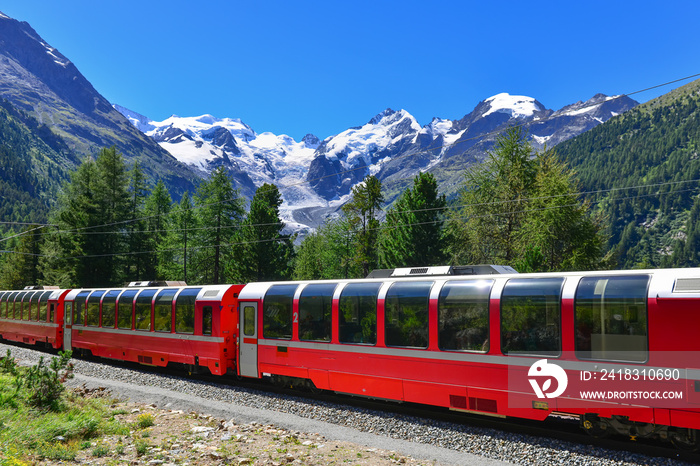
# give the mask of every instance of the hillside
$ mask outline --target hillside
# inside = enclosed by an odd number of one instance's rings
[[[78,162],[73,152],[68,149],[64,141],[32,117],[14,107],[7,100],[1,100],[0,105],[0,218],[7,222],[45,222],[49,209],[55,198],[62,182],[66,180],[68,171]]]
[[[57,136],[65,141],[63,150],[75,154],[69,160],[75,168],[78,160],[86,156],[98,154],[102,148],[114,146],[123,154],[129,163],[138,159],[151,181],[162,178],[176,199],[185,190],[192,190],[197,177],[186,167],[135,128],[92,86],[71,61],[47,43],[25,22],[20,22],[0,13],[0,96],[33,117]]]
[[[651,266],[683,266],[698,265],[697,258],[691,260],[682,253],[690,245],[687,236],[694,224],[696,215],[691,212],[700,192],[700,159],[698,155],[700,140],[700,79],[612,119],[588,132],[557,146],[559,153],[578,172],[582,189],[606,217],[610,227],[610,248],[617,256],[618,266],[624,268]]]

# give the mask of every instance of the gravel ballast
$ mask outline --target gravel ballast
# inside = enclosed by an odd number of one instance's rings
[[[67,383],[75,387],[84,385],[89,388],[104,387],[116,397],[134,402],[153,404],[160,408],[196,412],[242,424],[254,422],[295,431],[320,434],[330,441],[334,440],[352,442],[366,447],[394,451],[428,463],[451,465],[475,464],[492,465],[508,463],[554,465],[564,464],[579,465],[593,465],[678,464],[672,459],[650,457],[627,451],[609,450],[555,439],[538,437],[483,428],[368,410],[227,385],[221,385],[81,360],[74,360],[75,378]],[[0,356],[10,349],[14,358],[24,364],[33,364],[46,354],[28,349],[0,344]]]

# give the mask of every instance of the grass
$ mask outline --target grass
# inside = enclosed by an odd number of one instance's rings
[[[127,435],[130,431],[129,426],[116,421],[108,406],[111,400],[82,398],[62,389],[56,401],[46,405],[36,405],[36,394],[31,392],[37,383],[27,383],[33,368],[21,368],[10,362],[11,358],[8,351],[8,356],[0,361],[0,466],[34,464],[42,460],[65,461],[73,461],[82,446],[91,445],[90,440],[103,435]],[[105,454],[102,448],[95,448],[96,456]]]

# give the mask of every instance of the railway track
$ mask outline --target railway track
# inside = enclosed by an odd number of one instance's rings
[[[678,450],[655,441],[640,439],[634,442],[622,437],[599,439],[591,437],[581,430],[577,419],[551,417],[545,422],[495,418],[406,403],[389,402],[326,392],[314,393],[301,389],[279,387],[264,381],[197,375],[188,377],[182,372],[90,358],[76,362],[76,372],[108,379],[178,390],[205,398],[267,409],[287,411],[300,416],[318,419],[372,433],[476,454],[512,462],[537,462],[541,464],[543,459],[554,465],[565,461],[571,464],[672,464],[678,462],[700,464],[700,453]],[[32,353],[28,358],[38,358],[41,353],[21,346],[12,346],[13,355],[19,351]],[[0,355],[6,351],[3,346]]]

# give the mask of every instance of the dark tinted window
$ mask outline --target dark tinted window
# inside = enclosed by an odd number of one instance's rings
[[[202,335],[212,335],[213,327],[213,310],[212,306],[204,306],[202,313]]]
[[[86,320],[86,325],[91,326],[99,326],[99,314],[100,310],[99,310],[101,298],[105,291],[106,290],[96,290],[89,296],[87,305]]]
[[[30,314],[30,298],[35,292],[25,292],[19,294],[17,301],[19,301],[21,296],[21,310],[22,320],[29,320]]]
[[[31,296],[31,311],[30,320],[34,320],[39,321],[39,299],[43,292],[44,291],[38,291]],[[45,313],[44,315],[44,321],[45,319]]]
[[[184,289],[178,296],[176,302],[176,313],[175,317],[176,321],[176,332],[180,333],[193,334],[194,332],[195,301],[197,296],[201,290],[201,288],[196,288],[194,289]]]
[[[381,283],[350,283],[343,288],[339,302],[339,322],[340,342],[347,343],[376,344],[377,324],[377,298]]]
[[[292,322],[293,300],[297,285],[272,285],[265,296],[263,306],[263,334],[264,338],[292,339]]]
[[[12,292],[8,299],[7,305],[7,309],[8,317],[12,319],[17,317],[15,317],[14,308],[14,302],[18,293],[19,292]]]
[[[299,301],[299,337],[301,340],[324,341],[331,341],[331,314],[333,293],[337,284],[312,284],[305,287],[302,292]]]
[[[115,326],[116,310],[116,300],[122,290],[109,290],[104,296],[102,300],[102,321],[101,325],[105,328],[112,328]]]
[[[513,279],[508,281],[501,297],[501,348],[504,354],[526,354],[552,356],[560,354],[561,346],[561,290],[564,278],[539,278],[537,279]]]
[[[39,301],[39,311],[38,320],[41,322],[46,322],[47,318],[48,299],[52,292],[53,291],[46,291],[41,294]],[[48,316],[50,318],[49,322],[53,322],[53,316]]]
[[[136,290],[126,290],[120,295],[118,303],[118,329],[132,329],[133,307],[133,301],[138,291]]]
[[[647,325],[647,289],[649,276],[586,277],[581,280],[578,286],[575,299],[576,350],[578,358],[591,359],[635,361],[646,361],[648,352]]]
[[[0,317],[5,318],[7,317],[7,308],[6,304],[7,298],[8,298],[10,293],[8,292],[2,292],[0,295]]]
[[[244,306],[244,336],[255,336],[255,318],[256,318],[255,314],[256,308],[252,306],[248,305],[249,306]]]
[[[152,299],[157,290],[151,289],[142,290],[136,298],[135,313],[135,330],[145,330],[147,331],[151,329],[151,319]]]
[[[451,281],[446,283],[441,290],[438,303],[438,311],[439,333],[438,339],[440,350],[455,350],[488,351],[489,347],[488,337],[489,323],[489,294],[494,281],[488,280],[475,280],[471,281]]]
[[[173,299],[178,289],[167,289],[161,291],[156,298],[154,309],[154,322],[155,330],[159,332],[171,332],[172,328],[172,315],[173,317],[172,308]]]
[[[392,285],[388,291],[385,302],[385,337],[387,346],[427,348],[428,344],[428,310],[430,290],[433,282],[399,282]]]
[[[82,291],[75,297],[74,312],[74,317],[73,321],[74,325],[84,325],[85,307],[85,302],[87,298],[91,291]]]

